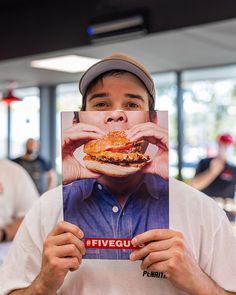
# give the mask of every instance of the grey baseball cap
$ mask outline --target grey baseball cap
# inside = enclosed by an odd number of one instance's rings
[[[79,89],[82,95],[84,96],[90,83],[100,75],[106,72],[114,70],[123,70],[133,74],[139,78],[143,83],[147,89],[154,103],[155,99],[155,88],[154,83],[150,74],[144,66],[131,57],[122,53],[114,53],[109,56],[104,58],[89,68],[82,76],[79,83]]]

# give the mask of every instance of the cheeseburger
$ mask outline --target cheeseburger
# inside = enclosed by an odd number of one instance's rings
[[[134,173],[138,171],[149,161],[150,157],[142,152],[145,142],[142,140],[131,142],[129,140],[126,136],[124,131],[113,131],[99,139],[89,141],[89,142],[84,145],[84,151],[87,155],[83,159],[86,167],[90,170],[100,173],[115,177],[123,177]]]

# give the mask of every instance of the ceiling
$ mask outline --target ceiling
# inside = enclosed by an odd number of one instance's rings
[[[152,72],[178,71],[179,70],[229,64],[236,64],[236,18],[231,20],[223,21],[210,24],[180,29],[165,32],[150,34],[145,36],[130,40],[115,42],[107,44],[97,44],[84,46],[25,57],[2,61],[0,63],[0,89],[6,88],[8,81],[17,80],[17,86],[20,87],[38,85],[51,85],[66,82],[77,81],[82,73],[70,74],[61,72],[30,68],[30,61],[34,59],[71,54],[78,54],[97,58],[101,58],[115,51],[123,52],[133,56],[146,65],[147,68]]]
[[[91,44],[87,29],[89,25],[108,21],[135,15],[142,15],[145,19],[145,26],[150,34],[157,33],[209,23],[224,20],[231,19],[236,17],[236,0],[230,0],[225,1],[219,0],[127,0],[91,0],[87,1],[77,0],[39,0],[35,1],[25,0],[0,0],[0,34],[1,38],[0,55],[0,60],[3,60],[66,49],[79,47]]]

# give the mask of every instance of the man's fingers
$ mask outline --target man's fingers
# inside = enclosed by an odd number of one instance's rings
[[[149,141],[151,143],[156,145],[165,150],[168,150],[168,137],[167,132],[165,132],[159,131],[155,129],[148,129],[140,131],[139,131],[133,135],[128,138],[132,141],[136,141],[141,139],[145,139]]]
[[[159,241],[155,242],[151,242],[143,247],[131,253],[130,258],[132,261],[139,260],[147,256],[151,253],[157,251],[162,251],[170,249],[170,248],[172,245],[172,239],[168,239],[168,240]]]
[[[54,255],[57,257],[62,258],[71,257],[75,257],[80,261],[82,258],[82,254],[80,250],[73,244],[65,244],[67,245],[55,246],[51,249],[54,251]]]
[[[166,240],[176,236],[179,237],[183,237],[183,235],[179,232],[174,231],[169,229],[154,229],[145,232],[139,235],[138,235],[131,240],[132,245],[135,246],[141,245],[144,244],[151,242],[156,241]]]
[[[75,124],[71,127],[65,130],[71,131],[75,131],[79,132],[77,131],[93,132],[95,133],[95,132],[102,135],[103,134],[105,134],[105,132],[99,128],[94,125],[91,125],[82,123],[79,123]]]
[[[71,244],[75,245],[80,252],[84,255],[85,253],[85,247],[84,242],[79,239],[75,235],[70,232],[68,232],[56,236],[52,236],[48,237],[47,242],[53,245],[59,246]]]
[[[151,122],[147,122],[147,123],[138,124],[134,126],[130,129],[126,131],[126,134],[128,138],[132,138],[134,136],[138,133],[143,131],[156,130],[158,133],[163,134],[168,134],[167,129],[161,127]]]
[[[75,130],[71,131],[69,131],[63,132],[63,144],[69,144],[70,141],[78,141],[82,142],[81,146],[83,144],[85,140],[92,139],[97,139],[104,135],[103,134],[97,133],[93,131],[92,132],[86,131],[81,131],[79,132]]]
[[[86,142],[86,140],[97,139],[105,135],[105,132],[103,131],[99,128],[95,126],[81,123],[78,123],[67,129],[63,130],[62,135],[62,146],[63,148],[67,146],[67,145],[71,145],[71,141],[74,142],[74,148],[78,147]]]
[[[160,261],[162,262],[157,262],[150,265],[146,269],[149,271],[157,272],[161,272],[164,273],[167,278],[169,278],[168,269],[168,261]],[[144,270],[142,263],[141,265],[140,268]]]
[[[150,129],[149,130],[145,130],[137,132],[136,134],[131,137],[130,138],[131,141],[135,141],[140,139],[143,138],[150,138],[154,137],[156,140],[157,141],[161,142],[166,145],[168,144],[168,136],[166,132],[160,132],[156,130]]]
[[[79,136],[79,138],[82,136],[100,136],[98,137],[105,135],[105,132],[99,128],[95,126],[86,124],[78,123],[67,129],[63,131],[63,134],[69,135],[73,138],[70,139],[77,139]]]
[[[58,267],[61,269],[65,269],[65,271],[70,270],[70,271],[74,271],[78,269],[82,261],[80,260],[79,262],[78,258],[74,257],[69,257],[65,258],[62,258],[58,259]]]
[[[84,234],[82,230],[77,226],[71,223],[64,221],[62,221],[58,223],[54,229],[50,232],[48,236],[55,236],[59,235],[63,233],[69,232],[73,234],[79,239],[83,238]]]
[[[155,263],[163,262],[167,260],[171,257],[170,251],[166,250],[167,251],[154,252],[150,253],[143,261],[141,265],[141,267],[143,270],[148,268]]]
[[[157,145],[161,150],[165,151],[168,151],[168,143],[162,143],[160,140],[158,143],[157,141]]]

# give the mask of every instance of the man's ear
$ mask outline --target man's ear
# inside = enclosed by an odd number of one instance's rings
[[[157,112],[155,111],[150,111],[149,114],[150,114],[150,118],[151,122],[155,123],[156,125],[158,123],[158,119]]]

